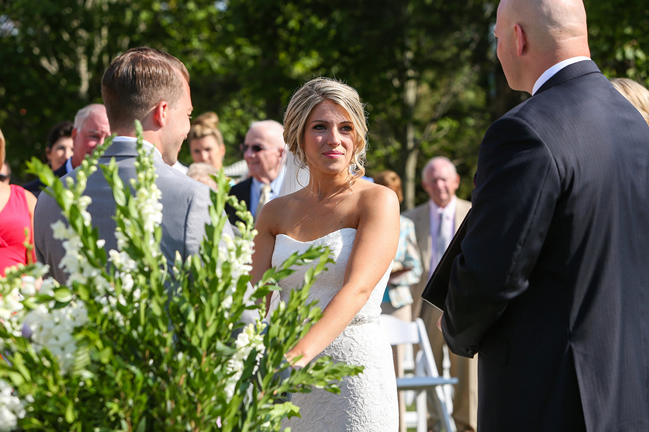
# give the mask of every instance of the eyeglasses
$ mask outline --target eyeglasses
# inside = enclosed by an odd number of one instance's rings
[[[246,153],[249,147],[254,153],[258,153],[268,148],[263,145],[257,144],[248,145],[246,144],[240,144],[239,148],[242,153]]]

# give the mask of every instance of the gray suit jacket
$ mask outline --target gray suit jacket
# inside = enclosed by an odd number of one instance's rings
[[[161,202],[163,207],[161,251],[172,266],[175,259],[175,252],[179,251],[183,261],[190,255],[198,252],[200,242],[205,234],[205,224],[210,222],[208,208],[211,201],[208,187],[180,173],[165,163],[158,152],[154,152],[154,167],[158,176],[156,183],[162,194]],[[59,268],[59,264],[65,253],[61,243],[53,238],[51,224],[62,218],[60,209],[54,199],[47,194],[42,194],[37,203],[34,218],[34,237],[36,253],[39,261],[49,265],[51,277],[64,284],[68,276]],[[116,225],[113,216],[115,212],[115,204],[111,188],[103,177],[103,171],[99,170],[88,179],[85,194],[93,200],[88,209],[94,226],[98,228],[100,237],[106,240],[105,250],[117,249],[117,242],[114,233]],[[119,175],[125,184],[130,184],[130,179],[137,177],[134,164],[137,153],[135,141],[131,138],[117,137],[99,160],[100,164],[108,164],[114,157],[119,168]],[[223,234],[233,236],[230,224],[226,222]],[[77,169],[67,175],[76,179]]]
[[[412,309],[413,317],[419,317],[422,303],[421,295],[428,281],[432,254],[431,248],[432,240],[430,229],[429,201],[402,214],[414,221],[417,240],[417,244],[421,253],[423,268],[422,276],[419,282],[411,287],[413,300]],[[456,212],[454,223],[454,231],[459,228],[466,215],[471,207],[471,202],[457,198]]]

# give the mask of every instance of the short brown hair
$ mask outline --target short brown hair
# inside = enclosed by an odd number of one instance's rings
[[[112,130],[124,127],[132,127],[135,120],[143,120],[151,109],[162,100],[172,105],[181,97],[184,91],[184,84],[178,75],[177,71],[181,73],[188,85],[190,80],[189,73],[182,62],[168,53],[147,47],[140,47],[130,49],[114,59],[106,71],[102,79],[102,95],[107,112],[107,116]]]
[[[397,196],[400,204],[403,200],[402,181],[398,174],[393,171],[387,170],[379,173],[373,176],[375,183],[387,187],[395,192]]]

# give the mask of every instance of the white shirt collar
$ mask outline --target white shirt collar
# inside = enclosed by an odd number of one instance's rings
[[[120,141],[124,142],[125,141],[136,142],[137,138],[135,137],[123,136],[116,136],[113,140],[113,142]],[[148,149],[149,151],[152,147],[156,153],[162,158],[162,155],[158,149],[151,143],[145,140],[143,140],[143,144],[144,148]]]
[[[581,61],[590,60],[590,58],[583,56],[579,56],[564,60],[554,65],[548,69],[539,77],[535,83],[533,88],[532,95],[534,95],[541,87],[544,84],[553,76],[558,72],[564,68],[570,65]]]
[[[452,214],[454,215],[455,213],[456,204],[457,200],[456,196],[453,196],[449,202],[445,207],[439,207],[431,198],[429,201],[431,213],[436,214],[443,213],[447,215]]]

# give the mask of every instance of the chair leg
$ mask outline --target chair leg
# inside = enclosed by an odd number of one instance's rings
[[[426,390],[417,393],[416,400],[417,422],[417,432],[427,432],[427,409]]]

